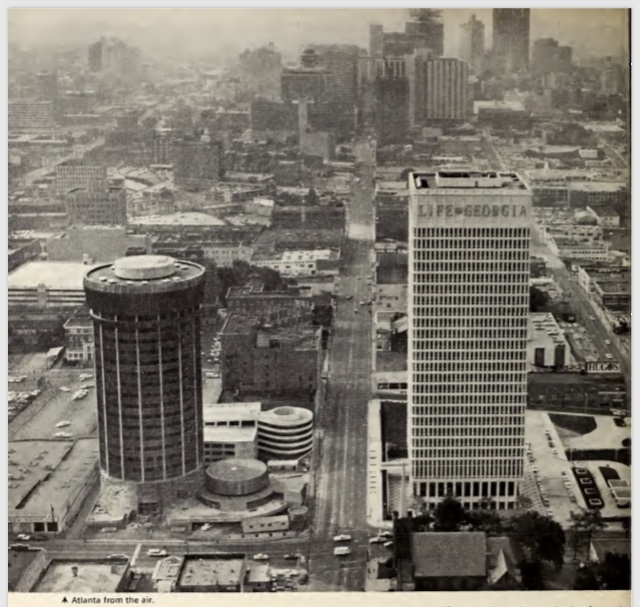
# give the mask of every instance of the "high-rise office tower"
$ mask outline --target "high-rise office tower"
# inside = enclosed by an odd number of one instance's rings
[[[138,513],[145,514],[161,511],[164,504],[174,499],[191,495],[197,488],[203,463],[203,441],[200,313],[204,295],[204,269],[192,262],[177,262],[170,257],[144,255],[121,258],[113,264],[99,266],[89,271],[83,282],[94,325],[95,360],[100,465],[103,483],[128,483],[134,491]]]
[[[527,71],[529,67],[530,23],[530,9],[493,9],[493,53],[496,59],[504,68],[508,72]]]
[[[473,67],[476,72],[480,71],[484,57],[485,51],[485,27],[483,22],[477,19],[475,13],[467,22],[461,25],[461,38],[460,55],[461,59]]]
[[[410,175],[409,261],[408,414],[408,443],[413,493],[432,507],[446,495],[453,494],[467,507],[474,507],[484,498],[491,498],[498,508],[513,508],[523,479],[525,413],[527,389],[526,351],[529,302],[530,191],[516,174],[476,173],[452,171]]]
[[[424,126],[435,121],[463,121],[467,118],[469,107],[469,94],[468,67],[466,63],[457,59],[449,58],[437,58],[429,54],[417,52],[409,61],[410,66],[408,72],[410,82],[412,86],[411,101],[411,110],[412,126]]]
[[[377,141],[382,145],[401,143],[405,142],[409,132],[410,120],[410,83],[407,77],[405,59],[388,58],[386,59],[376,59],[374,67],[375,73],[372,84],[372,88],[374,100],[373,119]]]

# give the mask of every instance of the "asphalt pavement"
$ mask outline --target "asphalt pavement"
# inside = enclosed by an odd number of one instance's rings
[[[370,398],[371,325],[370,305],[360,305],[371,300],[371,293],[366,278],[372,271],[370,254],[373,243],[373,205],[375,168],[370,164],[362,164],[357,171],[349,213],[349,223],[369,229],[357,233],[356,238],[347,238],[342,250],[342,266],[339,292],[329,353],[329,373],[326,399],[317,421],[324,431],[319,449],[312,545],[310,552],[310,589],[334,591],[357,591],[363,589],[366,570],[366,546],[370,531],[366,522],[367,405]],[[352,536],[351,555],[342,559],[332,555],[331,537],[339,533],[346,533]],[[318,548],[326,544],[330,548],[324,552]]]

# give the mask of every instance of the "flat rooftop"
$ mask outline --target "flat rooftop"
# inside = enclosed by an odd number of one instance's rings
[[[8,589],[10,592],[15,590],[15,586],[20,580],[25,571],[38,556],[42,553],[42,549],[35,549],[27,551],[8,549]]]
[[[182,586],[233,585],[239,585],[243,576],[244,568],[244,558],[225,558],[189,555],[185,559],[178,583]]]
[[[40,518],[50,515],[52,507],[55,512],[62,513],[69,497],[91,472],[98,462],[98,440],[93,438],[85,438],[74,441],[68,440],[43,440],[13,441],[9,443],[8,480],[8,504],[9,518],[31,516]]]
[[[227,421],[257,420],[262,408],[262,402],[239,402],[237,403],[219,403],[205,404],[203,407],[203,418],[204,424],[212,424]]]
[[[126,285],[139,290],[153,288],[160,285],[167,286],[177,283],[184,283],[195,279],[204,274],[204,269],[197,264],[185,261],[178,261],[170,257],[162,255],[140,255],[117,259],[114,263],[101,265],[87,272],[86,281],[94,289],[101,285]]]
[[[411,173],[410,186],[411,191],[423,191],[431,189],[463,189],[484,190],[489,189],[503,191],[524,190],[528,189],[525,183],[518,174],[511,172],[481,171],[448,170],[444,171]]]
[[[59,593],[76,594],[101,592],[114,593],[121,580],[126,568],[125,562],[104,561],[53,561],[47,569],[43,577],[36,587],[34,592],[49,593]],[[78,567],[78,576],[74,577],[72,571],[73,566]]]
[[[157,225],[196,226],[200,227],[205,226],[221,226],[226,225],[226,222],[216,217],[204,213],[190,212],[177,213],[166,215],[154,215],[143,217],[137,217],[132,219],[131,223],[142,225]]]
[[[48,290],[83,291],[83,280],[86,273],[93,267],[81,263],[67,262],[31,261],[19,267],[8,275],[8,290],[27,289],[35,289],[42,283]]]
[[[376,351],[376,371],[381,373],[388,372],[400,372],[408,370],[408,358],[406,353],[401,352],[381,351]]]
[[[574,191],[593,192],[609,192],[613,193],[625,190],[627,186],[626,182],[607,182],[578,181],[569,183],[569,188]]]
[[[203,431],[204,443],[229,443],[252,442],[256,440],[257,434],[257,426],[249,427],[225,426],[216,426],[206,425],[206,421]]]

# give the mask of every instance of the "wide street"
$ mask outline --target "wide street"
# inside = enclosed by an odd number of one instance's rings
[[[596,347],[597,351],[602,354],[602,361],[606,361],[605,353],[609,353],[619,362],[629,390],[631,377],[630,372],[630,352],[628,348],[623,347],[625,342],[614,335],[603,325],[587,295],[579,284],[576,277],[572,275],[561,260],[556,257],[534,236],[532,240],[532,252],[542,255],[546,258],[549,270],[554,280],[565,294],[571,307],[577,315],[578,323],[585,328],[589,337]],[[608,340],[610,344],[605,343]]]
[[[364,585],[367,529],[366,511],[367,404],[370,397],[371,323],[370,306],[360,304],[371,300],[371,287],[367,285],[367,277],[372,271],[371,258],[373,227],[374,166],[368,164],[360,166],[354,182],[352,203],[349,209],[348,235],[342,251],[342,267],[333,332],[329,348],[329,371],[326,400],[317,422],[324,430],[322,440],[318,446],[319,462],[317,469],[312,545],[317,556],[310,558],[310,588],[320,590],[361,590]],[[354,537],[351,557],[341,561],[332,555],[332,549],[321,555],[316,547],[318,541],[322,544],[338,533],[348,533]]]

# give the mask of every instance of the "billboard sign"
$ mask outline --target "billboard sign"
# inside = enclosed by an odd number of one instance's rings
[[[586,373],[603,374],[621,374],[621,367],[619,362],[615,361],[604,361],[600,362],[596,361],[586,362]]]

